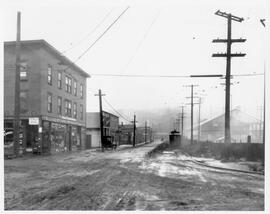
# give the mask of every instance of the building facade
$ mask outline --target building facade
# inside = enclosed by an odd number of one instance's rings
[[[21,41],[20,60],[20,128],[23,136],[20,148],[21,152],[31,152],[39,146],[41,153],[55,153],[65,151],[71,151],[85,148],[86,128],[85,130],[86,120],[86,79],[90,77],[87,73],[77,66],[44,40],[31,40],[27,41]],[[5,129],[12,130],[14,117],[15,75],[15,42],[4,42],[4,125]]]
[[[249,135],[251,138],[251,142],[256,143],[262,143],[262,138],[263,130],[262,121],[259,120],[245,113],[238,109],[233,109],[231,112],[230,126],[231,132],[231,143],[246,143]],[[218,143],[224,142],[224,130],[225,118],[224,114],[218,116],[202,122],[200,125],[200,141],[210,141]],[[198,130],[199,126],[198,125],[194,127],[194,140],[198,135]],[[190,135],[190,129],[188,135]]]
[[[100,113],[98,112],[87,112],[86,115],[86,129],[87,127],[86,135],[87,133],[86,142],[86,147],[87,149],[101,147],[101,142],[100,121]],[[103,112],[103,130],[104,136],[110,137],[114,143],[115,142],[118,146],[119,142],[119,117],[108,112],[104,111]]]

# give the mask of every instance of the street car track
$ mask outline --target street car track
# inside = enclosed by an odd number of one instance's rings
[[[193,157],[186,153],[182,153],[189,157],[192,159],[188,161],[191,161],[193,163],[206,167],[215,169],[228,171],[237,172],[245,173],[250,174],[263,175],[264,177],[264,173],[262,172],[257,172],[242,170],[235,169],[229,168],[219,167],[215,166],[211,166],[207,164],[205,164],[193,158]]]

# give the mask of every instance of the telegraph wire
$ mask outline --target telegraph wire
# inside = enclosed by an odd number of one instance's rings
[[[63,54],[71,50],[80,44],[84,41],[96,31],[103,23],[109,16],[113,10],[112,8],[95,27],[95,28],[84,37],[76,43],[71,46],[71,47],[67,49],[60,53]]]
[[[142,75],[138,74],[134,75],[130,74],[89,74],[92,76],[112,77],[124,77],[141,78],[191,78],[192,75]],[[262,76],[265,74],[263,73],[258,73],[254,74],[235,74],[230,76],[240,77],[257,76]]]
[[[135,57],[138,51],[142,45],[144,41],[149,33],[154,24],[158,18],[160,14],[161,10],[162,9],[160,9],[150,24],[143,36],[139,42],[136,48],[134,53],[130,58],[125,67],[122,73],[125,73],[127,71],[128,67],[131,63]]]
[[[84,51],[77,59],[72,62],[72,66],[74,64],[80,59],[95,45],[109,30],[122,16],[130,7],[128,6],[115,20],[111,23],[99,37]],[[71,65],[69,66],[63,70],[66,71]]]
[[[126,118],[128,117],[125,117],[114,108],[105,98],[103,98],[107,104],[111,107],[113,111],[117,113],[120,117],[128,122],[132,121]]]
[[[85,50],[74,62],[75,63],[80,59],[95,45],[108,31],[121,17],[129,8],[129,6],[117,17],[118,18],[113,21],[115,22],[112,22],[100,36]]]

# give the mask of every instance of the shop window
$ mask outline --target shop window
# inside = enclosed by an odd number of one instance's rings
[[[80,119],[83,120],[83,105],[81,103],[80,108]]]
[[[47,109],[49,113],[52,113],[52,94],[50,93],[48,93],[47,98]]]
[[[60,97],[58,97],[58,114],[61,115],[62,115],[62,98]]]
[[[78,81],[74,80],[74,95],[77,96],[77,82]]]
[[[74,105],[73,108],[73,112],[74,118],[77,118],[77,103],[72,104]]]
[[[63,88],[62,87],[62,72],[59,71],[58,74],[58,84],[57,84],[59,89]]]
[[[80,97],[83,98],[83,86],[84,85],[80,84]]]
[[[47,80],[49,85],[52,85],[52,66],[50,65],[48,65],[47,72],[48,76],[47,74]]]

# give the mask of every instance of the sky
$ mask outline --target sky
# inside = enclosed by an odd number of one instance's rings
[[[199,74],[225,74],[226,68],[226,58],[211,58],[212,53],[225,52],[226,48],[225,44],[211,43],[214,38],[226,38],[227,28],[226,19],[214,14],[217,10],[245,18],[242,23],[232,22],[232,38],[244,38],[248,40],[244,43],[233,44],[232,51],[246,53],[246,57],[232,58],[232,75],[243,74],[260,74],[264,72],[264,61],[268,73],[267,49],[266,30],[258,20],[265,18],[269,21],[269,2],[264,0],[239,0],[169,1],[86,1],[77,1],[49,0],[43,1],[21,0],[4,1],[1,10],[1,18],[4,29],[2,37],[4,41],[16,40],[16,12],[21,11],[21,40],[41,39],[45,40],[74,62],[106,29],[129,5],[128,9],[120,18],[92,48],[75,63],[92,76],[87,81],[87,111],[98,111],[98,97],[94,96],[100,88],[106,94],[105,98],[115,109],[122,110],[130,117],[139,110],[148,110],[166,108],[177,108],[182,105],[189,103],[190,88],[183,86],[191,84],[200,85],[193,90],[202,95],[202,118],[206,119],[224,112],[225,94],[223,83],[225,79],[215,78],[144,78],[112,77],[96,76],[96,74],[147,75],[185,76]],[[248,114],[260,118],[260,110],[263,103],[263,76],[242,77],[233,77],[231,91],[232,108],[239,107]],[[104,109],[113,112],[109,105],[104,101]]]

